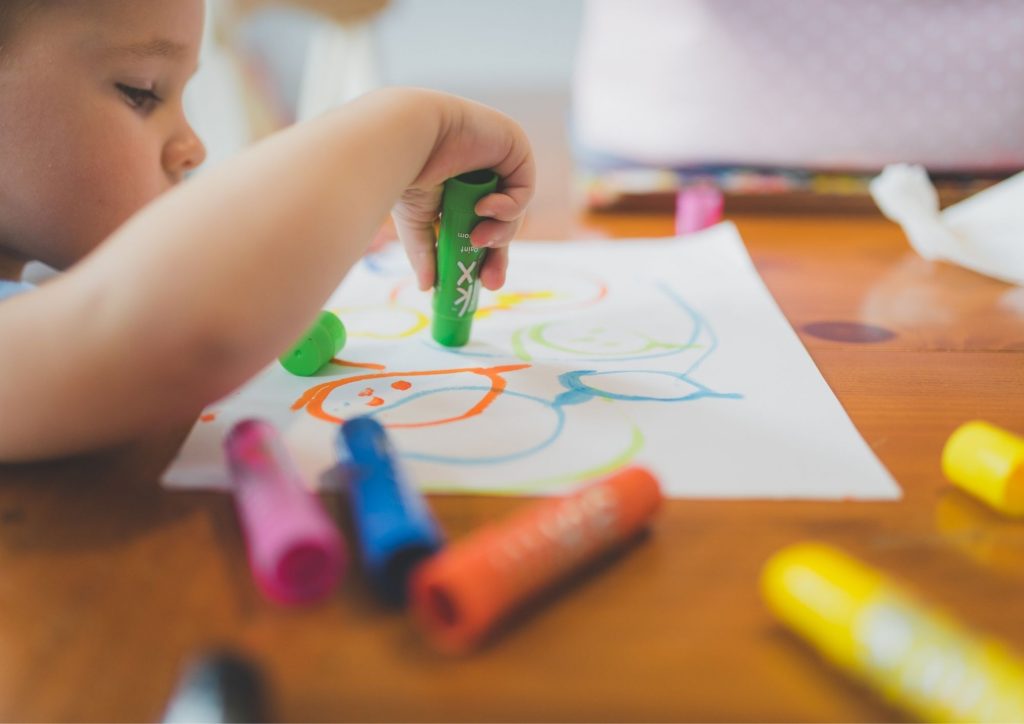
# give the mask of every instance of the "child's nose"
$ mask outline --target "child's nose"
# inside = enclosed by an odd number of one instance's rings
[[[163,161],[165,170],[175,182],[181,181],[186,173],[202,164],[206,157],[206,151],[205,146],[190,126],[186,126],[185,131],[170,141],[165,147]]]

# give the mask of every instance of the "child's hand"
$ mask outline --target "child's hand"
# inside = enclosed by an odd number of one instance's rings
[[[482,286],[494,290],[503,286],[508,260],[508,246],[521,225],[526,207],[534,193],[535,175],[534,161],[529,142],[521,127],[508,117],[491,108],[459,98],[442,94],[411,91],[424,94],[424,100],[438,104],[443,121],[436,143],[419,176],[405,191],[392,211],[397,232],[404,245],[417,277],[419,288],[424,291],[432,287],[435,281],[436,249],[435,223],[438,217],[444,181],[465,172],[486,168],[494,170],[501,179],[498,192],[485,197],[476,204],[476,214],[487,218],[478,224],[470,236],[473,246],[489,248],[480,276]]]

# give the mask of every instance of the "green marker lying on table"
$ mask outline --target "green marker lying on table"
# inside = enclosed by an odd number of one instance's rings
[[[316,373],[332,360],[337,353],[344,347],[347,337],[345,327],[336,315],[328,311],[322,311],[314,323],[288,351],[279,357],[279,361],[286,370],[297,376],[310,376]]]

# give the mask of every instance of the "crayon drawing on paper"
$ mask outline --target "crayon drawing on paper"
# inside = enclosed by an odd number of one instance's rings
[[[393,247],[360,263],[325,305],[346,323],[349,342],[334,362],[312,378],[293,377],[275,363],[240,390],[208,408],[164,479],[169,486],[224,487],[228,484],[219,443],[234,421],[250,416],[264,417],[280,427],[300,465],[315,479],[334,463],[334,437],[341,420],[372,413],[387,427],[409,475],[425,490],[530,495],[560,493],[628,464],[645,464],[659,476],[667,494],[683,497],[897,498],[899,489],[858,434],[757,275],[732,224],[724,224],[698,235],[679,239],[602,242],[519,243],[513,251],[507,285],[497,293],[482,292],[469,345],[455,349],[439,346],[430,337],[430,294],[418,292],[401,250]]]

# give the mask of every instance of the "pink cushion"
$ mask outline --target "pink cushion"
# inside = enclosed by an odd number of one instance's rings
[[[1006,170],[1024,167],[1024,2],[1012,0],[588,0],[574,88],[575,136],[584,149],[656,165],[736,164],[867,170],[898,161],[918,162],[934,170]]]

